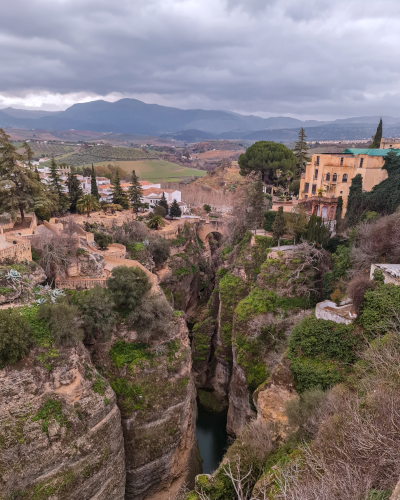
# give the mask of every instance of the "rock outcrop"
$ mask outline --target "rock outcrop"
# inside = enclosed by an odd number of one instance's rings
[[[9,303],[13,302],[18,299],[19,301],[28,302],[34,299],[33,290],[35,286],[44,282],[47,277],[42,268],[34,262],[27,262],[12,266],[3,265],[0,269],[0,304]]]
[[[195,474],[199,472],[199,465],[195,427],[196,411],[195,390],[191,375],[191,355],[187,328],[183,318],[176,318],[168,341],[155,342],[151,348],[141,344],[133,343],[137,338],[134,332],[120,330],[109,343],[97,344],[94,356],[95,364],[102,366],[102,371],[109,380],[117,395],[122,415],[122,423],[125,445],[126,471],[126,500],[167,500],[174,497],[175,492],[184,484],[193,485]],[[125,356],[124,352],[132,354]]]
[[[88,352],[82,344],[75,348],[49,349],[37,348],[21,361],[0,371],[0,499],[17,498],[71,500],[109,500],[124,500],[125,486],[124,445],[119,411],[114,393],[107,382],[94,368]]]

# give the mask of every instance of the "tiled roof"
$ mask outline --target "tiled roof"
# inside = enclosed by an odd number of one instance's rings
[[[397,154],[398,156],[400,153],[400,149],[378,149],[358,148],[348,148],[341,153],[346,154],[353,154],[354,156],[358,155],[379,156],[385,156],[391,151]]]

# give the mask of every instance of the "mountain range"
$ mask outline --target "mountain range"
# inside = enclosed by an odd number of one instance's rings
[[[282,116],[266,118],[224,111],[194,109],[188,110],[145,103],[139,100],[126,98],[112,103],[101,100],[84,103],[75,104],[64,111],[53,112],[33,110],[23,110],[8,107],[0,110],[0,127],[9,127],[52,130],[87,130],[98,132],[141,134],[177,138],[186,141],[210,138],[291,141],[297,137],[298,129],[302,126],[306,129],[308,140],[346,139],[353,140],[369,137],[375,132],[380,116],[369,116],[339,119],[334,121],[300,120],[295,118]],[[395,131],[400,129],[400,118],[383,117],[386,135],[395,135]]]

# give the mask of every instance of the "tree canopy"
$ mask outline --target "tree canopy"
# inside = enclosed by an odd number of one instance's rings
[[[181,217],[182,213],[182,212],[176,200],[177,199],[174,199],[172,205],[171,203],[170,212],[170,216],[178,218]]]
[[[375,148],[379,150],[382,137],[383,129],[383,125],[382,118],[380,118],[380,121],[378,125],[377,130],[374,136],[373,137],[372,143],[368,146],[371,148]]]
[[[306,137],[305,130],[301,126],[299,133],[298,141],[295,144],[294,150],[293,150],[298,162],[298,168],[300,172],[305,172],[305,166],[307,162],[311,161],[311,159],[308,155],[308,151],[309,149],[308,145],[306,141]]]
[[[112,189],[113,193],[113,203],[116,204],[121,205],[124,209],[128,209],[129,207],[129,203],[128,198],[126,194],[123,190],[120,183],[120,174],[118,169],[117,168],[114,179],[112,183],[113,187]]]
[[[96,175],[95,170],[93,165],[92,163],[91,178],[91,194],[97,198],[98,201],[100,197],[99,195],[98,188],[96,180]]]
[[[143,194],[143,190],[140,184],[139,179],[136,174],[134,169],[131,175],[130,186],[128,190],[129,194],[130,202],[133,211],[137,214],[139,210],[143,205],[142,200]]]
[[[240,174],[244,176],[253,171],[261,172],[262,180],[270,184],[277,183],[276,171],[281,170],[284,174],[289,171],[295,172],[298,161],[292,150],[282,144],[269,141],[259,141],[248,148],[246,152],[239,157]]]
[[[10,143],[8,135],[0,128],[0,213],[9,213],[14,219],[19,211],[23,223],[25,212],[35,210],[37,204],[43,200],[43,186],[37,173],[33,168],[30,162],[30,147],[26,144],[24,145],[27,155],[22,155],[17,152],[17,148]]]

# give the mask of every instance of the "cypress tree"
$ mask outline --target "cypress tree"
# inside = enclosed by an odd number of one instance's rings
[[[298,168],[300,173],[305,171],[305,164],[311,160],[308,154],[309,149],[308,145],[306,141],[306,137],[305,130],[301,126],[299,133],[298,140],[295,144],[294,150],[293,151],[297,159],[298,163]]]
[[[280,240],[283,235],[284,235],[286,228],[286,224],[283,211],[283,207],[281,206],[278,210],[274,223],[272,224],[273,234],[274,238],[278,240],[278,249],[280,249]]]
[[[182,212],[176,200],[177,199],[174,199],[172,205],[171,203],[170,212],[170,216],[173,217],[177,217],[177,218],[181,217],[182,213]]]
[[[363,205],[362,177],[361,174],[357,174],[352,180],[351,187],[350,185],[347,207],[346,216],[349,226],[354,226],[358,221],[361,215],[364,210]]]
[[[129,195],[131,207],[132,207],[134,212],[137,214],[139,210],[143,205],[142,200],[143,194],[143,190],[139,182],[139,179],[136,174],[134,169],[131,175],[131,184],[129,188]]]
[[[129,207],[129,203],[127,195],[124,192],[121,186],[120,181],[120,176],[119,171],[117,168],[116,172],[113,183],[112,182],[113,188],[112,187],[113,197],[113,204],[117,204],[123,207],[123,209],[128,209]]]
[[[79,199],[83,196],[83,192],[80,181],[77,178],[73,173],[68,174],[66,183],[68,188],[70,205],[70,211],[75,214],[77,210],[76,206]]]
[[[93,164],[92,163],[91,180],[91,194],[96,197],[97,200],[99,200],[100,196],[98,190],[98,188],[96,180],[96,176]]]
[[[58,196],[57,208],[56,209],[62,213],[66,211],[70,206],[70,202],[66,194],[63,189],[60,174],[59,176],[57,165],[53,156],[51,160],[50,167],[50,172],[49,176],[50,180],[50,185],[54,193],[54,194]]]
[[[50,172],[49,176],[50,180],[50,185],[52,186],[59,196],[63,193],[62,189],[60,176],[58,173],[57,165],[55,161],[54,156],[52,156],[50,166]]]
[[[374,136],[373,135],[373,140],[369,147],[371,148],[378,149],[380,148],[380,145],[382,137],[383,129],[383,125],[382,118],[380,118],[380,121],[378,125],[377,130]]]
[[[246,223],[248,229],[255,230],[261,228],[263,224],[265,208],[266,206],[266,199],[263,192],[263,186],[261,173],[258,173],[254,181],[248,187],[247,202],[248,206],[247,210]]]
[[[164,207],[166,210],[167,215],[169,211],[169,207],[165,196],[165,193],[163,192],[160,200],[159,205]]]

